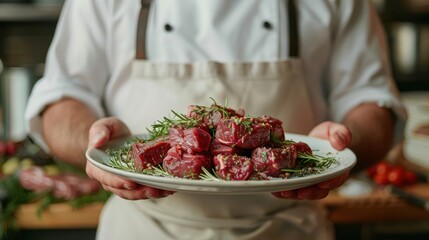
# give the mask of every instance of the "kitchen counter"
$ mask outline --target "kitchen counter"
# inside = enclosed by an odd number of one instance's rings
[[[329,218],[336,224],[360,224],[374,222],[413,220],[429,220],[429,211],[425,211],[381,190],[377,190],[368,195],[364,196],[351,198],[340,196],[336,192],[332,192],[327,198],[320,200],[328,209]],[[104,204],[92,204],[79,209],[72,209],[67,203],[52,204],[39,218],[36,216],[37,204],[28,204],[21,207],[16,214],[20,228],[25,229],[56,229],[79,228],[96,228],[98,221],[98,217]],[[429,184],[417,184],[406,188],[409,191],[421,195],[429,200]]]
[[[413,205],[381,189],[378,189],[365,196],[353,197],[345,197],[340,195],[336,192],[331,192],[328,197],[320,201],[328,210],[328,217],[336,224],[364,224],[390,221],[421,220],[429,220],[429,212]],[[96,228],[100,212],[103,206],[101,203],[93,204],[77,209],[72,209],[68,204],[64,203],[53,204],[42,214],[40,218],[36,217],[37,204],[26,204],[19,209],[16,214],[20,228],[25,229],[68,229],[73,228],[77,229],[88,228]],[[420,183],[404,188],[409,192],[417,194],[429,200],[429,183]]]

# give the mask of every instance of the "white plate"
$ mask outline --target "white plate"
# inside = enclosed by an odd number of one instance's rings
[[[103,149],[89,148],[86,152],[86,156],[89,161],[97,167],[106,171],[141,184],[167,190],[211,194],[253,194],[275,192],[285,190],[292,190],[312,185],[338,176],[351,169],[356,164],[356,156],[351,150],[347,149],[341,151],[337,151],[331,147],[328,141],[301,135],[291,134],[286,133],[286,139],[305,142],[312,148],[315,154],[324,156],[329,153],[333,153],[339,164],[334,164],[328,169],[320,173],[301,177],[296,177],[287,179],[275,180],[230,181],[218,181],[196,180],[166,177],[154,176],[117,169],[107,165],[109,158],[104,149],[119,147],[124,144],[127,139],[122,139],[110,143]]]

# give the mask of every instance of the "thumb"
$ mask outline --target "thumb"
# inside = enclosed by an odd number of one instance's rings
[[[102,125],[101,126],[95,127],[91,127],[90,131],[89,132],[89,142],[88,146],[91,147],[100,147],[102,146],[109,141],[110,132],[108,128],[106,126]]]
[[[102,146],[112,139],[122,137],[128,136],[131,134],[130,131],[124,122],[114,117],[106,117],[108,118],[103,118],[96,121],[91,127],[89,131],[89,146],[96,147],[100,147]]]

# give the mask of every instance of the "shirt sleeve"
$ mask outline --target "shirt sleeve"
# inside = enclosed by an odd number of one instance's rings
[[[392,109],[397,118],[396,131],[400,136],[396,137],[402,139],[403,129],[407,115],[404,107],[401,102],[398,91],[392,76],[387,55],[387,46],[382,25],[370,1],[366,1],[357,0],[339,2],[336,16],[338,19],[335,33],[333,37],[334,43],[334,48],[329,67],[328,78],[330,93],[329,91],[330,114],[333,120],[339,122],[343,121],[349,111],[360,104],[367,102],[375,102],[380,106]]]
[[[109,70],[105,50],[106,23],[105,19],[108,12],[103,4],[104,1],[89,1],[91,0],[79,1],[72,0],[65,2],[59,19],[54,37],[48,52],[44,76],[34,86],[28,102],[25,117],[27,130],[32,138],[45,150],[49,151],[43,139],[41,132],[41,119],[40,114],[46,106],[65,97],[69,97],[77,99],[86,104],[100,117],[104,116],[104,111],[101,101],[105,85],[109,76]]]

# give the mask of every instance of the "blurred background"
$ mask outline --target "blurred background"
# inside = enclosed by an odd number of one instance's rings
[[[389,46],[392,70],[402,97],[410,114],[405,133],[406,141],[395,147],[385,160],[388,164],[399,165],[407,171],[412,171],[418,182],[412,186],[400,188],[407,193],[412,193],[414,198],[405,198],[391,192],[379,191],[372,185],[352,182],[322,201],[328,207],[331,218],[335,224],[338,239],[429,239],[429,185],[427,181],[429,173],[429,82],[429,0],[373,0],[384,25]],[[54,33],[63,2],[62,0],[0,0],[0,152],[2,156],[1,166],[12,157],[25,158],[26,154],[40,161],[48,159],[27,137],[24,128],[24,110],[32,86],[43,74],[46,54]],[[77,212],[69,208],[57,205],[56,212],[51,210],[36,218],[34,205],[22,204],[17,213],[19,233],[9,235],[8,239],[57,239],[60,234],[62,239],[93,239],[101,203],[86,207]],[[1,153],[2,145],[9,145],[9,152]],[[25,148],[25,153],[18,154],[20,148]]]

